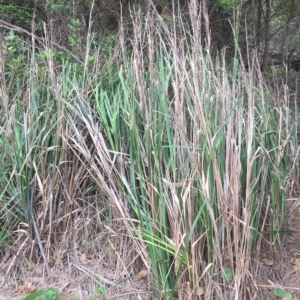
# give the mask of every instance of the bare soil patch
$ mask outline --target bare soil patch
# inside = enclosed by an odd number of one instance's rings
[[[3,248],[0,257],[0,300],[21,300],[27,296],[31,292],[51,287],[58,289],[61,299],[67,300],[100,299],[150,299],[151,293],[151,275],[141,260],[139,254],[135,251],[131,240],[121,237],[107,236],[84,246],[79,247],[75,250],[70,250],[61,258],[58,253],[64,249],[58,249],[54,256],[48,260],[51,267],[51,273],[47,276],[43,263],[29,263],[28,259],[28,251],[20,252],[16,259],[17,249],[17,245]]]

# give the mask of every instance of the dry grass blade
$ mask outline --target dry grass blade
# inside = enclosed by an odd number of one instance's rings
[[[189,4],[189,14],[183,14],[174,1],[172,11],[159,15],[152,3],[146,13],[131,10],[126,24],[121,22],[120,35],[109,36],[99,43],[99,49],[87,38],[84,64],[61,57],[60,61],[49,48],[51,43],[45,42],[45,48],[36,56],[32,54],[29,71],[24,78],[24,94],[17,93],[8,105],[7,97],[14,94],[14,85],[18,86],[20,78],[10,78],[10,84],[1,86],[6,114],[0,138],[0,157],[5,166],[0,168],[0,197],[1,221],[0,241],[15,240],[6,259],[7,274],[19,276],[25,263],[37,265],[43,255],[43,267],[48,271],[52,281],[63,264],[69,277],[60,285],[65,288],[73,280],[79,288],[74,290],[79,297],[84,297],[82,282],[84,277],[91,284],[86,290],[94,290],[93,297],[128,299],[132,297],[163,299],[246,299],[260,263],[273,270],[277,262],[269,253],[282,246],[286,216],[286,199],[292,199],[290,218],[294,215],[297,203],[296,196],[288,189],[289,177],[297,180],[299,148],[297,143],[297,105],[291,107],[288,92],[267,90],[264,75],[253,67],[247,72],[238,66],[240,48],[236,47],[233,52],[233,64],[229,63],[224,50],[214,59],[207,3],[191,0]],[[260,249],[268,249],[268,254],[261,259]],[[255,66],[258,57],[247,63]],[[91,34],[93,25],[91,20],[88,29]],[[277,98],[283,99],[281,103],[274,105]],[[90,17],[96,3],[92,2]]]

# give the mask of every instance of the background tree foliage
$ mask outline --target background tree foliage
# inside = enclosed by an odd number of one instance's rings
[[[110,52],[114,49],[114,41],[118,31],[120,22],[126,23],[126,34],[129,41],[133,33],[132,26],[132,17],[137,10],[141,10],[145,15],[150,4],[155,8],[164,20],[169,20],[171,25],[173,16],[180,13],[186,23],[191,25],[190,6],[190,0],[184,0],[175,1],[169,0],[123,0],[119,1],[101,0],[76,0],[72,1],[64,0],[42,0],[38,1],[28,0],[16,0],[12,1],[0,0],[0,39],[1,47],[7,56],[5,61],[9,64],[13,63],[17,72],[23,72],[22,63],[27,54],[26,49],[26,44],[34,35],[37,48],[39,43],[51,47],[58,59],[71,58],[80,63],[85,60],[87,46],[94,48],[101,45]],[[291,88],[295,89],[299,75],[300,67],[299,33],[300,19],[300,2],[295,0],[205,0],[199,0],[205,13],[197,12],[203,33],[200,38],[205,47],[208,41],[204,38],[209,30],[210,39],[208,47],[213,58],[222,50],[226,48],[226,59],[229,64],[234,54],[235,46],[239,45],[241,56],[246,69],[252,66],[251,59],[253,52],[257,53],[261,70],[265,70],[265,76],[274,77],[274,67],[271,71],[271,66],[275,67],[276,72],[284,83],[288,82]],[[14,34],[9,30],[14,30],[18,27]]]
[[[300,2],[295,0],[249,0],[245,1],[223,0],[207,0],[206,2],[212,40],[211,46],[213,50],[220,50],[225,47],[233,47],[233,34],[234,18],[240,17],[238,26],[239,30],[238,42],[245,51],[247,45],[258,50],[264,65],[269,65],[270,59],[285,62],[291,53],[291,60],[300,58],[297,50],[299,46],[299,36],[298,31],[300,19]],[[6,1],[0,0],[0,7],[1,19],[30,31],[34,30],[37,35],[43,35],[43,22],[47,25],[52,41],[59,43],[72,49],[78,51],[82,46],[88,28],[92,23],[92,31],[101,38],[105,35],[117,31],[120,19],[128,17],[131,11],[139,8],[146,10],[151,0],[132,0],[110,1],[106,0],[96,1],[87,0],[83,1],[51,0],[34,1],[30,0],[22,0]],[[168,0],[153,0],[153,4],[161,15],[169,15],[180,7],[186,18],[189,19],[188,10],[189,0],[174,1]],[[33,16],[35,28],[31,28]]]

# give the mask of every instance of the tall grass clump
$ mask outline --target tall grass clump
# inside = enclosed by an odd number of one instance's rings
[[[191,299],[201,295],[208,299],[243,299],[251,282],[251,266],[257,256],[262,236],[268,236],[270,247],[274,249],[282,236],[282,227],[285,217],[285,191],[288,178],[295,170],[292,159],[295,155],[296,127],[287,97],[279,99],[267,86],[259,70],[253,68],[247,73],[235,64],[232,70],[227,67],[224,52],[214,61],[210,55],[209,44],[203,45],[197,20],[206,12],[204,8],[201,13],[195,1],[191,1],[190,8],[191,21],[189,25],[179,16],[171,15],[172,25],[154,12],[149,12],[143,20],[137,12],[131,16],[133,35],[131,41],[132,53],[128,54],[124,32],[121,27],[119,57],[110,68],[112,76],[104,85],[101,80],[94,82],[91,99],[80,94],[80,101],[72,103],[71,113],[76,112],[89,132],[93,149],[82,139],[74,121],[68,118],[73,127],[73,144],[79,153],[83,154],[99,187],[104,188],[117,211],[128,227],[140,250],[145,264],[153,275],[157,298]],[[206,23],[206,33],[210,25]],[[237,62],[241,57],[233,57]]]
[[[282,241],[286,207],[286,186],[291,175],[296,174],[297,128],[297,106],[291,111],[289,94],[279,95],[268,86],[253,59],[253,67],[247,72],[237,65],[240,58],[235,54],[233,67],[227,67],[224,51],[215,59],[210,54],[209,24],[205,7],[199,7],[196,1],[191,1],[189,22],[178,13],[164,18],[151,9],[143,16],[138,12],[133,13],[127,25],[122,24],[111,55],[103,55],[102,47],[90,54],[88,46],[86,56],[91,58],[83,67],[65,60],[59,70],[54,70],[51,56],[45,56],[47,75],[37,81],[38,74],[29,78],[27,88],[30,93],[30,107],[12,106],[5,124],[10,124],[9,137],[2,139],[2,147],[7,147],[2,158],[10,171],[1,170],[1,208],[7,216],[33,227],[33,236],[46,234],[48,243],[40,248],[50,247],[54,230],[62,231],[67,241],[75,239],[86,223],[72,227],[89,210],[84,210],[86,193],[91,192],[90,203],[95,209],[104,201],[109,207],[113,218],[109,227],[112,232],[131,239],[142,264],[150,273],[151,291],[155,299],[246,299],[251,285],[262,238],[267,239],[271,251]],[[118,234],[111,228],[115,224],[122,224],[124,229]],[[34,221],[38,221],[39,227],[34,231]],[[203,27],[199,26],[201,19],[205,20]],[[93,218],[97,219],[97,212],[93,210]]]
[[[2,62],[3,74],[1,90],[2,106],[0,145],[1,149],[0,188],[0,247],[7,246],[12,243],[17,250],[7,270],[6,275],[15,267],[23,264],[19,257],[30,255],[30,259],[34,262],[44,262],[47,273],[50,273],[49,259],[59,248],[61,240],[72,241],[74,236],[74,231],[81,230],[86,224],[77,223],[79,228],[74,228],[74,221],[84,208],[78,209],[78,201],[83,198],[81,189],[86,190],[88,183],[81,172],[83,168],[80,162],[80,156],[76,157],[68,146],[68,125],[65,118],[65,99],[72,98],[72,90],[69,84],[71,79],[73,83],[79,81],[83,73],[83,68],[74,64],[59,64],[54,52],[46,45],[37,53],[29,46],[18,47],[19,37],[9,34],[15,38],[13,47],[4,48],[4,58]],[[69,246],[67,242],[61,250],[66,251]],[[6,97],[10,101],[3,101]]]

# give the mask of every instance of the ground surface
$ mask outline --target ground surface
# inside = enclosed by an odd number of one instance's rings
[[[68,250],[68,252],[63,254],[64,259],[60,260],[59,249],[50,259],[49,263],[52,270],[50,275],[46,275],[43,263],[30,264],[24,257],[22,250],[22,243],[18,243],[13,246],[4,248],[0,254],[0,300],[21,300],[33,291],[51,287],[58,289],[61,299],[65,300],[108,299],[149,299],[151,294],[150,281],[150,276],[138,257],[129,241],[126,242],[113,236],[111,237],[105,236],[92,244],[83,246],[73,251]]]
[[[31,264],[25,259],[22,251],[26,239],[22,238],[13,246],[2,248],[0,255],[0,300],[21,300],[33,291],[51,287],[56,288],[60,293],[60,299],[66,300],[119,299],[144,299],[158,299],[152,294],[153,290],[151,275],[134,250],[130,240],[125,243],[123,236],[118,239],[107,236],[94,242],[91,246],[86,245],[64,254],[64,259],[60,260],[59,250],[51,257],[50,262],[52,270],[50,275],[45,275],[45,270],[42,263]],[[282,245],[276,245],[275,253],[267,236],[262,238],[260,246],[260,253],[256,272],[252,274],[254,283],[251,289],[251,299],[280,299],[274,295],[274,287],[280,287],[294,296],[293,300],[300,299],[300,206],[296,202],[299,195],[299,188],[296,181],[291,180],[291,185],[287,207],[290,213],[285,225],[285,230],[290,231],[285,237]],[[184,300],[184,296],[180,298]]]
[[[256,299],[280,299],[274,295],[274,287],[271,286],[279,287],[286,292],[292,294],[294,300],[300,299],[300,206],[297,199],[299,199],[299,179],[290,180],[289,197],[287,200],[287,208],[289,212],[289,215],[285,223],[284,229],[288,232],[284,237],[283,245],[277,245],[274,253],[271,243],[266,238],[262,243],[260,251],[260,260],[258,263],[257,275],[255,279],[258,291]]]

